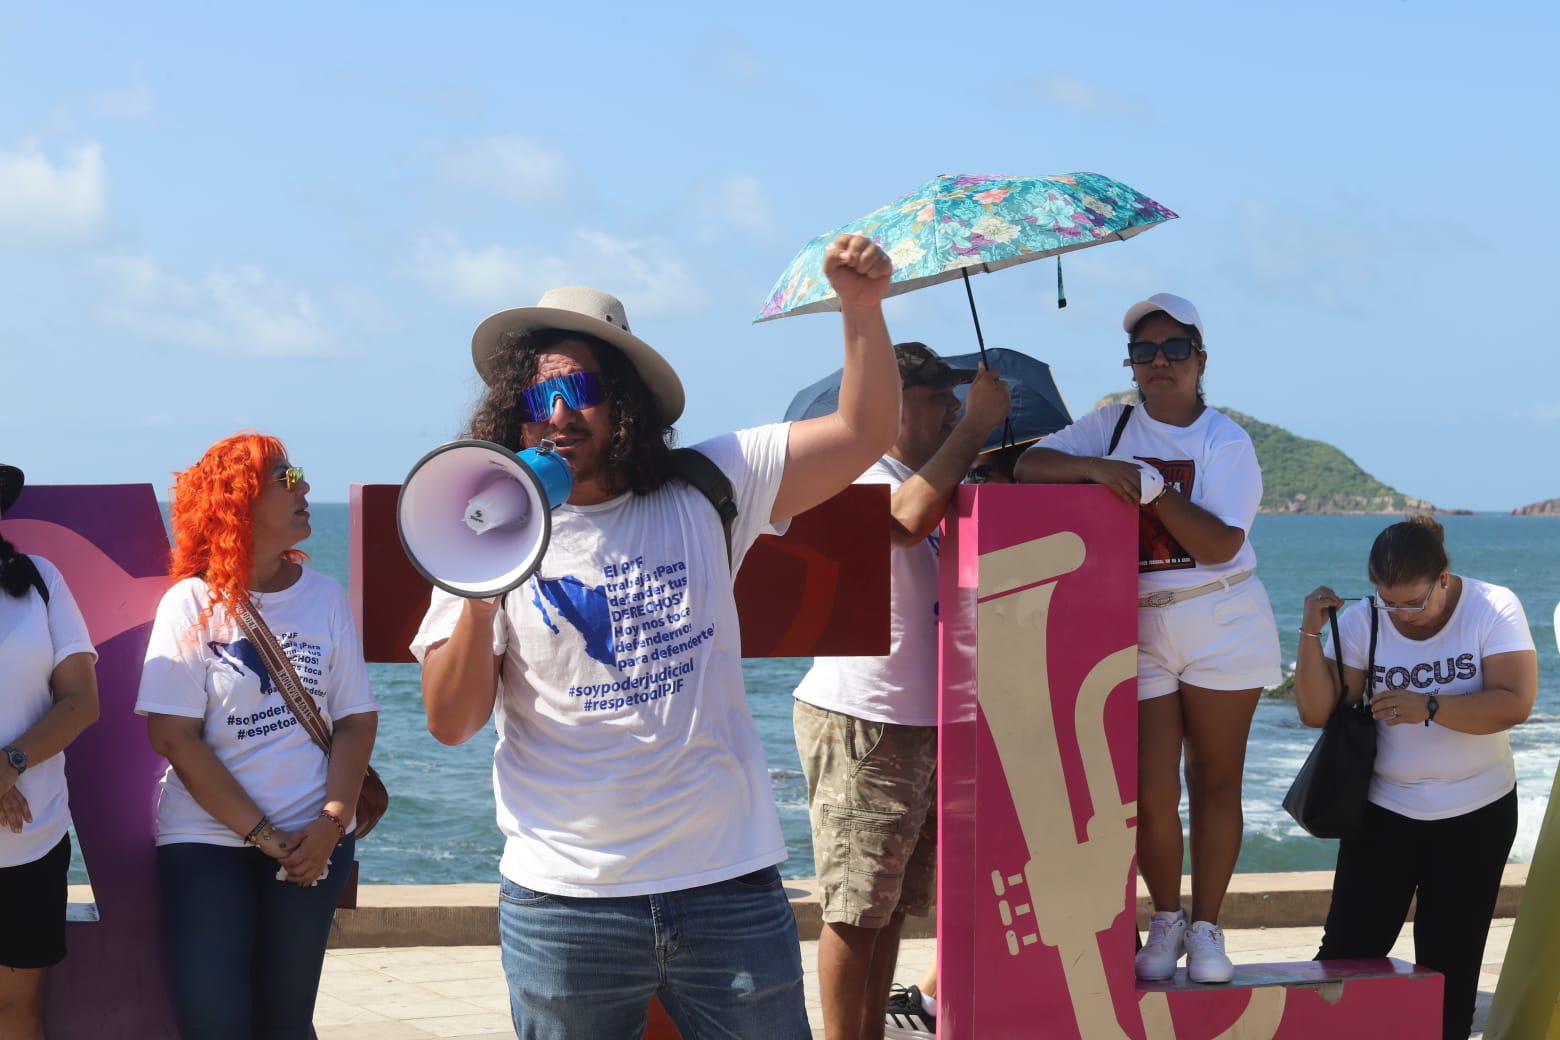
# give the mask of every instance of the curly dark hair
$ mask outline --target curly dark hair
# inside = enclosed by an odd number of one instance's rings
[[[505,333],[491,371],[493,377],[478,400],[465,435],[501,444],[513,451],[521,450],[524,420],[518,405],[523,391],[536,381],[537,356],[565,341],[583,342],[591,351],[600,369],[610,413],[611,437],[605,468],[606,482],[611,493],[651,494],[672,477],[671,449],[675,442],[675,430],[664,421],[662,409],[632,364],[621,351],[595,336],[557,328]]]

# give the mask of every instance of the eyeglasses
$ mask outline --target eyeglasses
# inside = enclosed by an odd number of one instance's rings
[[[1378,594],[1374,597],[1369,597],[1374,600],[1375,609],[1381,612],[1391,614],[1409,614],[1420,613],[1425,611],[1438,583],[1433,583],[1417,605],[1400,605],[1390,604]],[[1351,600],[1362,600],[1368,597],[1343,597],[1346,601]]]
[[[547,420],[552,414],[556,401],[561,398],[566,407],[577,411],[599,403],[605,399],[605,388],[598,373],[581,371],[546,380],[527,388],[522,392],[520,407],[528,422],[539,422]]]
[[[276,482],[283,484],[288,493],[292,491],[306,478],[302,467],[294,466],[288,466],[283,473],[275,478]]]
[[[1158,353],[1162,352],[1168,362],[1184,361],[1201,348],[1190,338],[1174,338],[1161,343],[1142,341],[1129,342],[1128,346],[1129,358],[1123,361],[1123,366],[1151,364]]]

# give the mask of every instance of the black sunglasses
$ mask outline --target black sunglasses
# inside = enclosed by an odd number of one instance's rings
[[[1174,362],[1184,361],[1201,348],[1190,338],[1174,338],[1161,343],[1156,343],[1143,341],[1129,342],[1128,346],[1129,358],[1123,361],[1123,366],[1151,364],[1157,354],[1162,351],[1167,361]]]

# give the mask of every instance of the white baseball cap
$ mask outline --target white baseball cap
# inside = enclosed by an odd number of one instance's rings
[[[1206,338],[1197,308],[1187,299],[1170,293],[1160,292],[1134,304],[1128,308],[1123,319],[1123,329],[1130,334],[1134,327],[1145,317],[1156,312],[1163,312],[1182,324],[1196,329],[1199,339]]]

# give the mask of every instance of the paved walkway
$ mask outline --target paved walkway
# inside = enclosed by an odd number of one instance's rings
[[[320,1040],[418,1040],[422,1038],[512,1038],[507,997],[497,947],[421,947],[330,950],[327,957],[314,1020]],[[1250,963],[1306,960],[1314,955],[1320,940],[1320,927],[1228,931],[1227,950],[1236,960]],[[1481,1031],[1514,921],[1500,918],[1493,925],[1488,943],[1475,1028]],[[935,940],[906,940],[900,958],[899,982],[917,981],[935,957]],[[816,966],[817,942],[802,943],[808,1011],[816,1039],[822,1036]],[[1408,928],[1392,952],[1397,958],[1412,961],[1412,940]]]

